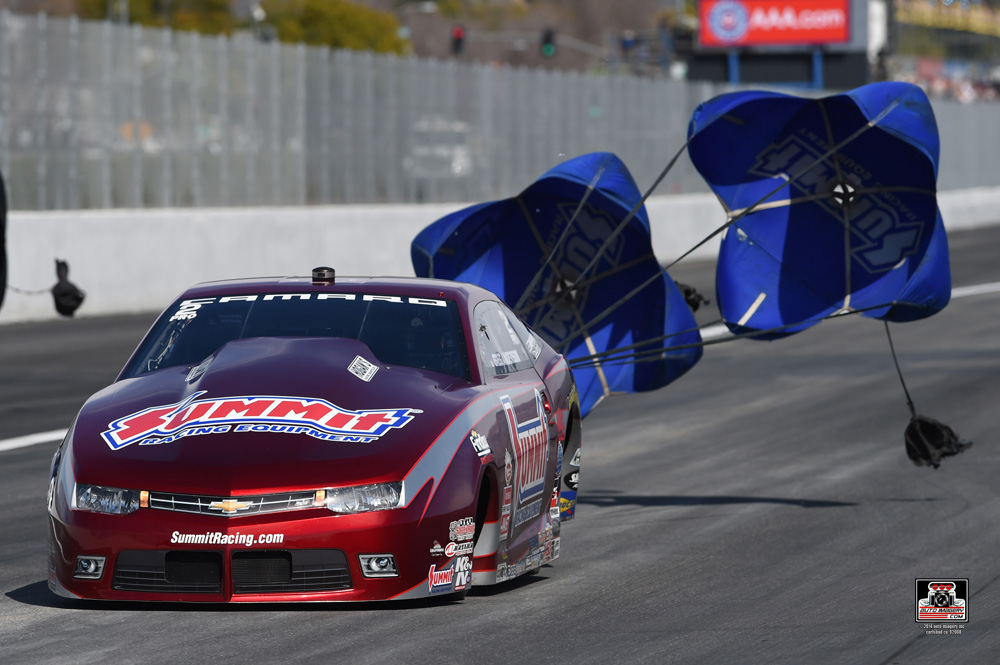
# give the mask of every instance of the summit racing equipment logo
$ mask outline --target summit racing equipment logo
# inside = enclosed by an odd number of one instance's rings
[[[437,569],[433,563],[430,567],[428,575],[428,588],[430,593],[435,593],[445,591],[449,592],[453,590],[453,580],[454,570],[451,566],[445,569]]]
[[[187,436],[230,432],[278,432],[304,434],[325,440],[368,443],[376,440],[390,430],[404,427],[419,410],[407,409],[347,410],[323,399],[279,396],[242,396],[197,400],[207,391],[199,391],[181,402],[149,408],[113,421],[101,436],[113,451],[132,444],[147,445],[167,444]]]
[[[515,486],[518,509],[514,519],[514,527],[540,513],[540,500],[537,506],[524,506],[530,501],[539,499],[543,491],[548,450],[548,431],[541,395],[536,388],[534,395],[536,416],[522,423],[518,423],[510,398],[506,395],[501,396],[500,400],[507,418],[514,449],[515,477]]]

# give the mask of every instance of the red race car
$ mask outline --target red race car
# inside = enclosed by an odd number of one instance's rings
[[[474,584],[495,584],[535,570],[559,556],[561,522],[574,516],[581,434],[577,390],[565,359],[532,332],[492,293],[473,285],[433,279],[336,278],[332,269],[318,268],[310,277],[227,281],[198,285],[187,291],[160,316],[114,383],[88,399],[53,458],[48,496],[49,587],[67,598],[189,602],[362,601],[462,595]]]

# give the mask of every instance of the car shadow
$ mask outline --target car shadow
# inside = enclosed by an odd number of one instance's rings
[[[822,508],[858,506],[854,502],[768,497],[709,495],[665,496],[631,495],[614,490],[592,490],[578,496],[577,503],[602,507],[610,507],[627,505],[645,507],[725,505],[765,503],[796,506],[806,508]]]
[[[192,612],[203,611],[236,613],[270,611],[303,612],[338,611],[407,610],[442,607],[461,604],[464,598],[456,594],[424,599],[372,602],[234,603],[195,603],[79,600],[60,597],[51,592],[46,581],[42,580],[7,592],[5,596],[16,602],[31,606],[58,609],[92,611]],[[517,590],[545,580],[547,576],[535,572],[496,585],[472,587],[465,598],[489,597]]]

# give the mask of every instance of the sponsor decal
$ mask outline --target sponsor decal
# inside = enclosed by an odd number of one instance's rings
[[[580,471],[573,471],[564,477],[564,482],[566,486],[570,489],[574,491],[578,490],[579,480]]]
[[[447,546],[444,549],[444,554],[450,558],[459,555],[471,555],[473,552],[473,545],[471,541],[461,543],[449,542]]]
[[[504,471],[505,477],[505,484],[509,486],[511,484],[513,472],[513,464],[511,455],[509,450],[505,450],[505,455],[504,453],[505,461]]]
[[[537,500],[527,505],[519,507],[515,513],[514,520],[514,526],[516,527],[540,515],[542,502],[541,500]]]
[[[419,410],[409,409],[379,409],[355,411],[344,409],[323,399],[285,396],[239,396],[205,399],[197,399],[207,391],[199,391],[181,402],[148,408],[112,422],[101,436],[113,451],[133,444],[152,445],[171,443],[183,437],[228,432],[278,432],[304,434],[325,440],[368,443],[376,440],[390,430],[404,427]]]
[[[579,468],[581,464],[581,449],[577,449],[569,463],[569,466]]]
[[[182,301],[178,307],[177,312],[171,316],[170,321],[184,321],[196,318],[198,309],[205,304],[209,304],[215,301],[215,298],[201,298]]]
[[[564,490],[560,496],[560,519],[563,521],[571,519],[575,515],[576,500],[577,492],[570,490]]]
[[[506,315],[501,316],[505,327],[510,340],[515,348],[521,346],[521,340],[517,335],[514,329],[511,325]]]
[[[255,534],[214,532],[192,533],[182,533],[175,530],[171,535],[170,544],[215,545],[234,545],[248,547],[256,545],[264,545],[283,544],[285,535],[281,533],[269,533]]]
[[[463,541],[471,541],[474,535],[475,529],[474,519],[473,516],[454,521],[449,524],[449,532],[450,540],[454,542]]]
[[[518,506],[522,506],[541,495],[544,487],[548,448],[548,430],[541,396],[537,388],[534,392],[535,416],[519,424],[511,401],[508,395],[501,396],[500,401],[506,414],[512,442],[514,445],[515,483]],[[519,522],[515,518],[515,527]]]
[[[471,557],[463,556],[456,559],[453,567],[455,571],[454,578],[454,590],[457,591],[463,590],[468,587],[471,580],[472,570],[473,565]]]
[[[486,437],[475,430],[470,431],[470,440],[477,454],[480,458],[484,458],[493,454],[490,446]]]
[[[377,371],[378,367],[359,355],[357,355],[348,367],[348,370],[363,381],[370,382]]]
[[[541,352],[541,348],[540,344],[533,334],[529,332],[525,344],[527,350],[533,361],[537,360]]]
[[[733,42],[742,39],[746,34],[749,24],[749,15],[743,3],[724,0],[715,4],[708,13],[709,29],[720,41]]]
[[[191,383],[193,382],[203,375],[214,360],[216,356],[211,355],[196,366],[191,369],[186,377],[186,382]]]
[[[850,41],[850,0],[700,0],[699,5],[699,40],[702,47],[844,43]]]
[[[558,521],[560,517],[559,498],[559,494],[558,489],[553,491],[552,497],[550,503],[549,514],[550,518],[554,521]]]
[[[504,488],[503,501],[501,510],[500,529],[500,540],[503,541],[507,538],[509,531],[511,517],[512,487],[509,486]]]
[[[519,354],[516,350],[509,351],[493,352],[491,355],[491,361],[494,367],[500,368],[510,365],[516,365],[521,362]]]
[[[961,634],[961,627],[953,624],[968,622],[968,599],[969,579],[960,579],[923,578],[916,580],[915,600],[916,604],[916,623],[942,622],[926,628],[926,634]]]
[[[454,569],[450,567],[439,571],[433,563],[430,567],[428,575],[428,586],[430,594],[453,590],[453,581]]]
[[[542,563],[542,559],[544,551],[544,547],[539,545],[540,546],[533,547],[529,555],[525,561],[525,566],[526,570],[533,570],[541,567]]]
[[[430,549],[430,554],[433,556],[439,556],[443,555],[445,551],[437,540],[435,540],[432,545]]]
[[[490,356],[490,362],[498,369],[518,364],[521,360],[521,355],[516,351],[494,351]]]
[[[921,244],[922,232],[928,225],[901,200],[889,192],[867,192],[859,196],[852,196],[853,189],[881,187],[866,166],[848,155],[837,153],[836,158],[839,164],[834,164],[834,156],[828,156],[794,181],[791,186],[804,195],[820,196],[816,201],[839,227],[842,223],[844,211],[836,199],[825,195],[840,186],[845,195],[852,197],[850,206],[852,259],[870,273],[879,274],[896,268],[902,260],[915,253]],[[803,129],[762,150],[750,172],[754,174],[777,177],[800,173],[829,151],[827,140],[810,130]],[[838,173],[845,174],[846,182],[838,183]]]

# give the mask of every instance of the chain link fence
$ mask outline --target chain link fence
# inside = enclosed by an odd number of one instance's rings
[[[511,196],[558,162],[589,151],[615,151],[631,169],[640,187],[648,187],[685,140],[689,116],[697,105],[729,88],[711,84],[488,66],[260,42],[248,34],[217,37],[96,22],[18,15],[0,11],[0,169],[6,177],[11,208],[24,210],[480,201]],[[1000,151],[989,143],[1000,122],[1000,105],[934,102],[942,139],[941,189],[1000,184]],[[656,192],[666,194],[708,191],[689,162],[682,158]]]

